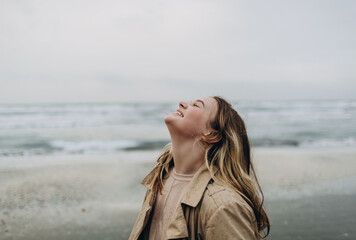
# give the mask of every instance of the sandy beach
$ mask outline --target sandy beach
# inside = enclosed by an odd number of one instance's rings
[[[0,239],[27,239],[127,239],[142,203],[145,190],[139,181],[151,170],[160,151],[143,151],[141,152],[126,152],[108,155],[75,156],[51,157],[12,158],[0,159]],[[253,153],[256,169],[265,197],[265,205],[272,225],[269,239],[353,239],[356,234],[356,211],[354,207],[356,196],[356,150],[315,150],[256,148]]]

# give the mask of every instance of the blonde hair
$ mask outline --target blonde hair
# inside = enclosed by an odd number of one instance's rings
[[[250,145],[246,130],[245,124],[243,120],[227,101],[220,97],[214,96],[213,98],[217,101],[218,107],[216,119],[211,123],[211,127],[216,131],[208,135],[203,136],[206,146],[206,148],[204,160],[214,180],[221,184],[226,185],[242,196],[253,210],[256,218],[259,232],[267,228],[267,232],[264,237],[259,233],[259,238],[265,239],[270,231],[270,225],[268,217],[263,207],[264,197],[260,186],[251,160]],[[157,160],[158,163],[153,170],[154,174],[150,179],[145,179],[141,182],[148,182],[153,186],[153,190],[161,193],[163,188],[163,178],[165,174],[174,163],[173,161],[172,145],[168,144],[164,147],[164,151]]]

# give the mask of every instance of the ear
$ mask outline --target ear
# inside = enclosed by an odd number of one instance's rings
[[[208,143],[215,143],[219,142],[222,138],[221,134],[217,131],[215,130],[211,130],[211,131],[204,134],[203,136],[203,140]]]

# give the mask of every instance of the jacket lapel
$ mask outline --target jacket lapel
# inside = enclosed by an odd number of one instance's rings
[[[188,238],[188,232],[187,223],[184,214],[182,205],[179,205],[175,213],[172,217],[171,223],[169,225],[166,232],[166,238],[169,239]]]
[[[188,206],[192,207],[196,207],[200,201],[209,182],[212,177],[207,167],[204,163],[197,171],[190,182],[186,187],[181,202],[171,220],[166,232],[166,239],[172,239],[189,238],[188,225],[184,212],[184,209]],[[152,187],[149,183],[152,178],[154,174],[154,169],[148,174],[142,182],[143,185],[146,186],[149,193],[146,199],[141,214],[140,212],[138,223],[139,229],[136,234],[137,238],[140,235],[147,223],[148,218],[152,210],[155,201],[156,195]]]
[[[208,169],[204,163],[198,170],[190,182],[186,187],[181,202],[172,218],[171,222],[167,228],[166,235],[167,239],[170,239],[189,238],[188,225],[184,212],[185,208],[189,206],[192,207],[196,207],[200,201],[203,195],[207,185],[211,179],[211,175]]]
[[[182,198],[181,203],[183,203],[192,207],[196,207],[200,201],[210,180],[212,177],[205,163],[198,169],[198,170],[190,182],[187,186],[185,190],[185,192]]]

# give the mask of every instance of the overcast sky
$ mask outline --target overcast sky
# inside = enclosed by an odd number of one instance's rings
[[[38,1],[0,0],[0,103],[55,102],[157,101],[191,100],[203,96],[220,95],[232,100],[267,99],[323,99],[356,98],[356,1],[323,0],[319,1],[302,0],[290,1],[216,1],[204,0],[122,1],[116,0],[98,1],[84,0]]]

